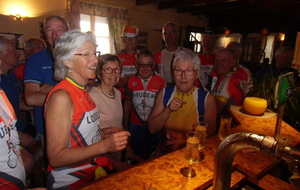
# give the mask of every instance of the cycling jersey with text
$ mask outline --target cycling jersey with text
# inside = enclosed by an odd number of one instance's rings
[[[128,85],[126,91],[126,99],[128,100],[132,100],[134,106],[131,111],[130,122],[135,124],[137,125],[141,125],[143,121],[147,121],[149,115],[153,107],[154,102],[157,92],[161,89],[165,87],[165,81],[160,75],[156,74],[150,78],[146,89],[145,90],[142,81],[142,79],[136,75],[131,76],[128,81]]]
[[[14,110],[7,97],[4,91],[0,88],[0,148],[0,189],[7,190],[14,190],[25,189],[25,178],[26,178],[24,166],[20,153],[20,143],[16,126],[17,119]]]
[[[49,98],[53,92],[59,89],[63,89],[67,91],[71,98],[74,106],[73,120],[69,138],[68,147],[84,147],[96,143],[100,141],[99,128],[99,120],[98,122],[100,116],[93,101],[86,90],[82,88],[78,85],[76,86],[74,81],[70,80],[63,80],[52,89],[49,94],[46,101],[46,106]],[[70,167],[55,168],[48,167],[49,172],[48,181],[48,189],[54,189],[63,187],[76,188],[84,184],[93,180],[95,176],[94,173],[97,167],[101,164],[101,160],[97,159],[76,166]]]

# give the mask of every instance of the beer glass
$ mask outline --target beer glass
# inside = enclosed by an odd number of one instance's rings
[[[230,136],[230,130],[232,118],[230,115],[221,115],[220,127],[218,133],[219,138],[222,140],[224,140],[229,134]]]
[[[188,134],[187,132],[187,137],[185,153],[185,158],[189,165],[189,167],[185,167],[181,169],[181,172],[185,177],[192,178],[196,176],[196,173],[194,169],[193,168],[193,164],[199,161],[199,138],[195,136],[195,132],[189,132]]]

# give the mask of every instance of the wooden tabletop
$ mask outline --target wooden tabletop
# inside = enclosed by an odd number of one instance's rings
[[[175,190],[204,189],[210,187],[212,184],[214,161],[217,148],[221,141],[216,135],[207,139],[206,147],[202,150],[204,154],[204,160],[195,163],[193,168],[196,170],[196,177],[189,179],[185,177],[180,173],[180,169],[189,165],[184,158],[184,148],[146,162],[138,165],[125,171],[115,173],[91,183],[82,188],[84,190],[96,190],[103,189],[124,190],[128,189],[133,190]],[[264,176],[277,161],[275,158],[261,152],[255,151],[247,151],[241,150],[235,156],[233,164],[233,168],[239,169],[232,174],[232,185],[248,176],[253,179],[258,179]],[[232,112],[234,116],[241,124],[232,128],[230,133],[243,132],[251,132],[265,135],[274,136],[276,117],[266,118],[252,117],[236,112]],[[291,139],[291,144],[296,144],[300,143],[300,133],[285,123],[283,121],[282,131],[282,135]],[[278,184],[286,185],[284,182]]]

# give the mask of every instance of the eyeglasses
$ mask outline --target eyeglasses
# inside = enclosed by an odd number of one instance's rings
[[[101,51],[96,51],[98,52],[93,53],[95,52],[85,53],[83,53],[73,54],[79,56],[83,56],[83,57],[91,59],[93,56],[99,57],[101,53],[99,52]]]
[[[122,69],[118,67],[114,68],[114,69],[110,67],[107,67],[102,69],[106,74],[110,74],[114,71],[116,74],[120,74],[122,70]]]
[[[137,66],[139,67],[141,67],[146,68],[144,67],[150,68],[154,65],[152,64],[142,64],[138,63]]]
[[[192,76],[196,70],[197,71],[199,70],[188,69],[186,70],[174,69],[174,74],[177,76],[179,76],[183,74],[183,73],[187,76]]]
[[[178,30],[173,30],[171,31],[167,31],[163,32],[164,35],[176,33],[177,31]]]

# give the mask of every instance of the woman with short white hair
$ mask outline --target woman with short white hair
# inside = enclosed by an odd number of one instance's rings
[[[167,87],[160,91],[157,94],[153,109],[148,119],[148,124],[150,132],[153,133],[165,128],[167,141],[163,146],[170,147],[172,151],[185,145],[186,141],[186,133],[192,129],[194,124],[201,121],[208,124],[207,133],[210,135],[214,134],[216,129],[216,104],[214,96],[196,87],[195,82],[199,74],[200,62],[199,58],[195,53],[188,51],[181,51],[175,54],[173,64],[173,77],[175,82],[175,86]]]

